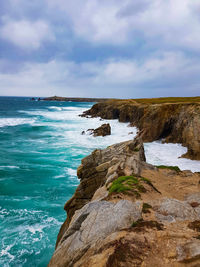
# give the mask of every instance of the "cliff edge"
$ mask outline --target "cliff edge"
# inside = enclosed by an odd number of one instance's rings
[[[77,171],[80,183],[74,195],[66,204],[67,218],[60,230],[57,241],[56,249],[48,266],[53,267],[99,267],[166,266],[200,266],[200,174],[187,171],[181,172],[177,167],[153,166],[145,162],[144,148],[140,135],[133,140],[113,145],[101,150],[96,150],[90,155],[83,159],[81,164]]]
[[[110,100],[102,103],[102,102],[95,104],[92,108],[85,112],[82,116],[100,117],[104,119],[117,119],[121,122],[130,122],[132,126],[136,126],[141,131],[143,131],[143,138],[144,142],[150,142],[161,139],[165,142],[180,143],[188,148],[188,152],[182,157],[185,157],[196,160],[200,160],[200,96],[195,98],[172,98],[150,99],[128,100]]]

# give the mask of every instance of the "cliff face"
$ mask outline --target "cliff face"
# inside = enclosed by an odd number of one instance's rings
[[[96,104],[89,110],[84,113],[83,116],[88,116],[97,117],[99,116],[104,119],[119,119],[120,122],[130,122],[132,126],[136,126],[139,130],[144,132],[143,138],[144,142],[150,142],[156,140],[161,139],[165,142],[181,143],[188,148],[188,152],[183,156],[193,159],[200,160],[200,103],[174,103],[152,104],[139,103],[128,100],[121,101],[115,100]]]
[[[65,206],[68,216],[59,233],[56,248],[48,267],[79,267],[113,267],[152,266],[200,266],[200,242],[199,238],[200,226],[200,192],[199,183],[200,177],[198,173],[193,174],[189,171],[181,172],[170,169],[159,169],[145,162],[144,150],[140,137],[133,140],[113,145],[103,150],[96,150],[90,155],[83,159],[77,173],[81,181],[72,199],[67,202]]]

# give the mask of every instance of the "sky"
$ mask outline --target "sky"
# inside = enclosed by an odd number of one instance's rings
[[[24,0],[0,0],[0,96],[49,96],[56,95],[61,96],[134,98],[176,96],[195,96],[200,95],[200,0],[83,0],[34,0],[30,1]]]

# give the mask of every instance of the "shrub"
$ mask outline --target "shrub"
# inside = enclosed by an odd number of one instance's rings
[[[151,185],[151,182],[147,178],[130,176],[120,176],[112,183],[109,189],[109,193],[113,193],[114,192],[118,193],[122,192],[125,193],[129,193],[130,191],[138,198],[140,197],[140,193],[145,193],[146,191],[146,190],[142,183],[146,183]]]
[[[156,166],[157,168],[162,169],[168,169],[173,170],[177,172],[180,172],[181,171],[178,166],[167,166],[163,165],[160,165]]]

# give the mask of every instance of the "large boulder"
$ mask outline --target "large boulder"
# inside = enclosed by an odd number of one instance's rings
[[[85,131],[82,132],[82,136],[83,135],[87,133],[90,133],[88,134],[95,136],[93,137],[100,136],[104,136],[102,137],[109,135],[111,135],[111,128],[110,124],[104,124],[99,127],[95,129],[88,129],[85,133]]]

